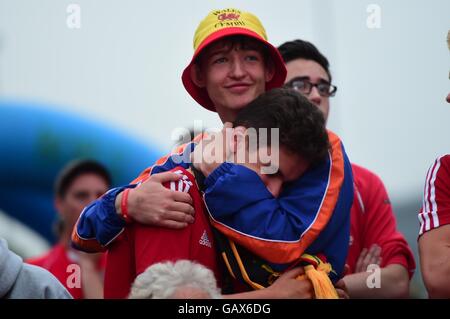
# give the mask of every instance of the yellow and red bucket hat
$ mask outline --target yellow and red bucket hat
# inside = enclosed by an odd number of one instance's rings
[[[190,70],[199,54],[206,47],[210,44],[225,37],[235,35],[241,35],[250,37],[257,40],[265,45],[268,50],[271,59],[274,64],[275,73],[271,81],[266,83],[266,90],[283,86],[286,76],[286,70],[284,62],[277,49],[267,41],[267,37],[265,29],[257,17],[251,13],[232,8],[220,10],[214,10],[209,13],[204,20],[201,21],[195,33],[193,41],[194,50],[194,54],[189,64],[182,73],[182,81],[184,86],[190,95],[201,105],[207,109],[216,112],[214,104],[211,100],[205,88],[201,88],[195,85],[191,78]]]

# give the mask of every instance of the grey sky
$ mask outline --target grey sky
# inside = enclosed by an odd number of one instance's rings
[[[50,103],[114,125],[167,150],[172,143],[171,134],[175,127],[193,126],[195,120],[203,120],[207,127],[221,125],[216,115],[199,107],[184,90],[180,77],[192,54],[192,37],[199,21],[212,9],[234,6],[254,13],[262,20],[272,44],[278,45],[287,40],[301,38],[313,41],[330,60],[335,84],[339,87],[337,95],[331,102],[330,128],[342,137],[351,160],[372,170],[381,176],[395,201],[420,200],[422,186],[428,166],[437,155],[450,151],[450,106],[444,101],[450,87],[449,75],[449,54],[445,41],[449,23],[450,2],[445,0],[425,1],[418,0],[372,1],[359,0],[321,1],[296,0],[264,1],[139,1],[84,0],[78,1],[44,0],[38,1],[0,0],[0,96]],[[81,9],[81,29],[67,28],[67,5],[77,3]],[[368,28],[367,21],[373,13],[367,11],[369,4],[376,4],[380,10],[380,28]]]

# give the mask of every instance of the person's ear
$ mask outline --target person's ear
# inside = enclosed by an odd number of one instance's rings
[[[191,79],[195,85],[201,88],[203,88],[206,86],[205,79],[200,68],[197,64],[193,64],[190,69],[190,75]]]
[[[274,63],[270,60],[266,63],[265,74],[265,79],[266,83],[271,81],[273,78],[275,74],[275,67]]]

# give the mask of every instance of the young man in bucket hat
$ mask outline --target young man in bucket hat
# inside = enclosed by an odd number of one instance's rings
[[[234,9],[212,11],[198,27],[194,40],[194,57],[183,73],[183,82],[190,95],[205,108],[217,111],[223,122],[232,121],[240,109],[266,90],[283,84],[286,72],[283,62],[277,50],[267,42],[264,29],[257,18],[251,14]],[[161,207],[166,207],[167,216],[174,216],[186,207],[180,200],[163,200],[162,196],[154,198],[155,188],[165,181],[177,180],[181,177],[169,173],[154,176],[153,174],[163,172],[176,167],[179,158],[190,154],[196,144],[197,140],[180,149],[177,153],[163,158],[155,165],[144,171],[132,185],[111,190],[100,199],[86,208],[74,230],[73,243],[79,248],[92,251],[103,249],[119,235],[125,225],[124,219],[133,219],[139,222],[157,225],[164,225],[161,221]],[[263,219],[274,215],[277,219],[271,235],[282,236],[276,240],[284,240],[284,225],[293,223],[301,228],[297,230],[297,241],[304,240],[302,229],[309,230],[315,219],[305,225],[297,225],[294,207],[299,211],[301,207],[290,206],[290,210],[277,200],[291,200],[300,194],[304,194],[306,189],[312,190],[309,185],[297,184],[278,199],[273,199],[269,202],[253,198],[248,205],[238,205],[235,212],[257,207]],[[345,175],[349,174],[345,168],[347,160],[339,139],[330,132],[333,141],[328,163],[329,173],[326,180],[318,182],[321,186],[313,191],[320,193],[317,199],[325,204],[320,208],[332,212],[338,200]],[[336,238],[348,238],[348,227],[340,227],[339,231],[328,232],[327,239],[337,242]],[[322,226],[328,228],[344,224],[348,215],[340,221],[325,220]],[[337,278],[341,275],[346,252],[343,257],[333,256],[340,259],[335,263],[341,268],[336,269]],[[322,230],[312,227],[313,231],[307,237],[309,242],[313,242]],[[234,181],[230,180],[230,185],[215,188],[216,195],[220,197],[221,191],[231,188]],[[181,223],[167,223],[175,227],[183,226],[188,218]],[[125,197],[123,192],[126,188],[130,188]],[[249,201],[243,196],[242,202]],[[216,168],[220,168],[220,163],[216,163]],[[122,219],[117,216],[125,213]],[[210,172],[202,172],[208,176]]]
[[[239,11],[235,9],[214,10],[200,23],[194,36],[194,54],[191,61],[183,72],[182,77],[183,84],[188,92],[200,105],[209,110],[217,112],[223,122],[230,122],[235,118],[238,111],[244,107],[262,93],[273,88],[282,86],[286,75],[286,70],[278,50],[268,42],[265,30],[257,17],[250,13]],[[210,67],[199,64],[205,54],[205,49],[210,46],[206,59]],[[228,37],[235,37],[229,43],[218,42]],[[225,77],[223,72],[230,72],[231,76]]]
[[[240,11],[233,9],[225,9],[211,12],[199,25],[193,39],[198,39],[203,33],[202,42],[194,41],[195,52],[193,58],[183,73],[183,83],[189,94],[208,110],[216,110],[221,119],[230,120],[231,114],[244,106],[269,88],[282,86],[286,75],[284,64],[278,52],[266,39],[265,30],[257,18],[250,13]],[[147,181],[135,190],[131,191],[128,200],[128,207],[129,217],[140,223],[173,228],[182,228],[193,222],[191,202],[190,196],[167,190],[161,184],[168,181],[178,181],[181,177],[165,172],[174,167],[176,159],[172,154],[159,159],[155,165],[142,172],[140,176],[150,175]],[[90,251],[96,251],[103,250],[121,231],[126,224],[121,215],[120,205],[122,188],[117,188],[109,192],[98,201],[94,202],[85,209],[74,229],[73,244],[83,250]],[[194,63],[199,54],[205,50],[203,43],[212,43],[212,40],[218,40],[233,34],[242,36],[245,45],[252,40],[262,46],[256,50],[234,50],[229,54],[233,55],[233,66],[239,66],[229,73],[232,83],[222,84],[223,88],[210,88],[212,94],[208,94],[208,87],[212,86],[211,74],[205,74],[204,85],[200,88],[187,76],[199,66]],[[229,13],[234,10],[239,21],[247,27],[223,26],[216,30],[206,28],[211,24],[215,25],[225,23],[223,13]],[[179,154],[193,145],[184,145],[175,150],[174,154]],[[265,55],[261,49],[270,50],[270,57]],[[245,79],[239,74],[245,69]],[[225,102],[221,103],[220,94]],[[242,89],[247,92],[235,92]],[[252,33],[253,37],[245,36]],[[217,60],[215,65],[220,65]]]

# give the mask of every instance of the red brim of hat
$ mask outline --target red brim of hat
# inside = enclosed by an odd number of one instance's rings
[[[182,81],[185,88],[194,99],[197,102],[205,108],[216,113],[216,109],[205,88],[201,88],[194,84],[191,78],[191,68],[193,65],[196,58],[203,49],[210,44],[225,37],[235,35],[241,35],[248,36],[263,43],[268,50],[275,67],[275,72],[273,77],[270,81],[266,83],[266,90],[269,90],[273,88],[281,87],[284,83],[287,73],[284,62],[278,50],[256,33],[250,30],[242,28],[224,28],[208,36],[196,50],[190,63],[184,70],[182,76]]]

